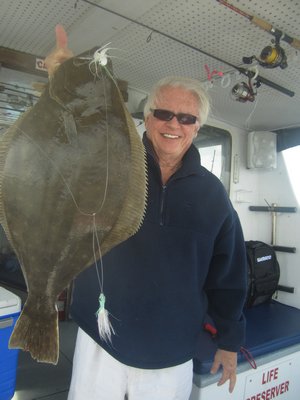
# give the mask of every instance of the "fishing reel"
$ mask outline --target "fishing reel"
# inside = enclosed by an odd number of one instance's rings
[[[231,92],[234,99],[240,102],[244,103],[248,101],[252,102],[255,100],[255,96],[256,94],[253,89],[251,85],[250,85],[245,82],[239,82],[233,87]]]
[[[255,79],[258,77],[258,71],[257,67],[254,67],[255,71],[248,70],[247,73],[248,79],[248,83],[244,82],[240,82],[238,83],[232,88],[231,93],[232,97],[237,101],[244,103],[249,101],[252,102],[254,101],[257,94],[257,93],[256,89],[261,86],[261,83],[259,79]]]
[[[248,57],[243,57],[243,62],[246,64],[251,64],[254,60],[258,61],[259,65],[266,68],[272,68],[281,67],[279,68],[284,69],[288,66],[287,63],[287,58],[284,49],[280,46],[278,41],[276,41],[274,46],[271,45],[267,46],[262,50],[260,55],[258,59],[256,56]]]

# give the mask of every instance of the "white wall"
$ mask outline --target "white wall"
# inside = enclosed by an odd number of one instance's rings
[[[260,240],[271,244],[272,236],[272,217],[270,212],[254,212],[249,210],[249,205],[262,206],[267,206],[266,200],[269,204],[275,203],[279,206],[286,207],[297,207],[297,213],[277,213],[277,219],[276,240],[275,244],[290,247],[296,247],[296,253],[291,253],[277,252],[277,256],[281,270],[280,284],[287,286],[291,286],[295,288],[295,293],[278,292],[277,299],[281,302],[300,308],[300,259],[299,255],[300,245],[300,219],[299,206],[295,197],[288,177],[283,158],[282,153],[277,153],[277,168],[272,170],[246,169],[247,140],[247,133],[235,128],[226,127],[232,133],[233,141],[233,156],[238,154],[239,162],[239,182],[234,184],[231,179],[231,185],[230,196],[234,206],[240,217],[244,233],[245,240]],[[234,172],[232,168],[232,177]]]

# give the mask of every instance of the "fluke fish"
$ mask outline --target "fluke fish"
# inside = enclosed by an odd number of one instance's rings
[[[57,311],[55,306],[58,295],[67,287],[74,277],[115,246],[135,233],[142,223],[146,200],[146,172],[144,148],[131,117],[126,108],[122,97],[108,66],[101,65],[98,57],[91,61],[73,57],[62,64],[50,79],[49,84],[36,104],[28,111],[2,136],[0,146],[0,221],[20,263],[27,285],[28,297],[9,342],[10,348],[20,348],[30,352],[33,358],[42,362],[57,363],[59,351]]]

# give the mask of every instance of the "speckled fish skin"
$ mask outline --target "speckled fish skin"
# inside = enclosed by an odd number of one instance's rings
[[[17,254],[27,285],[28,297],[9,342],[10,348],[20,348],[30,352],[32,357],[38,361],[57,364],[59,351],[57,311],[55,305],[57,297],[76,275],[93,263],[93,219],[99,239],[102,255],[135,233],[141,225],[146,203],[146,173],[144,149],[132,119],[125,106],[121,95],[106,67],[97,66],[97,76],[95,72],[95,66],[76,58],[72,58],[61,65],[50,80],[48,87],[33,108],[23,115],[1,138],[0,149],[0,221],[12,246]]]

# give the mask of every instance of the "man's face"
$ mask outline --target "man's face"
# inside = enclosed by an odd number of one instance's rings
[[[153,145],[159,159],[165,159],[165,158],[177,160],[181,159],[191,144],[200,127],[199,116],[198,98],[193,93],[183,88],[166,86],[161,89],[157,97],[154,109],[169,110],[176,114],[181,113],[191,114],[198,118],[194,124],[188,125],[180,124],[175,117],[168,121],[162,121],[155,117],[151,112],[146,119],[145,123],[147,134]]]

